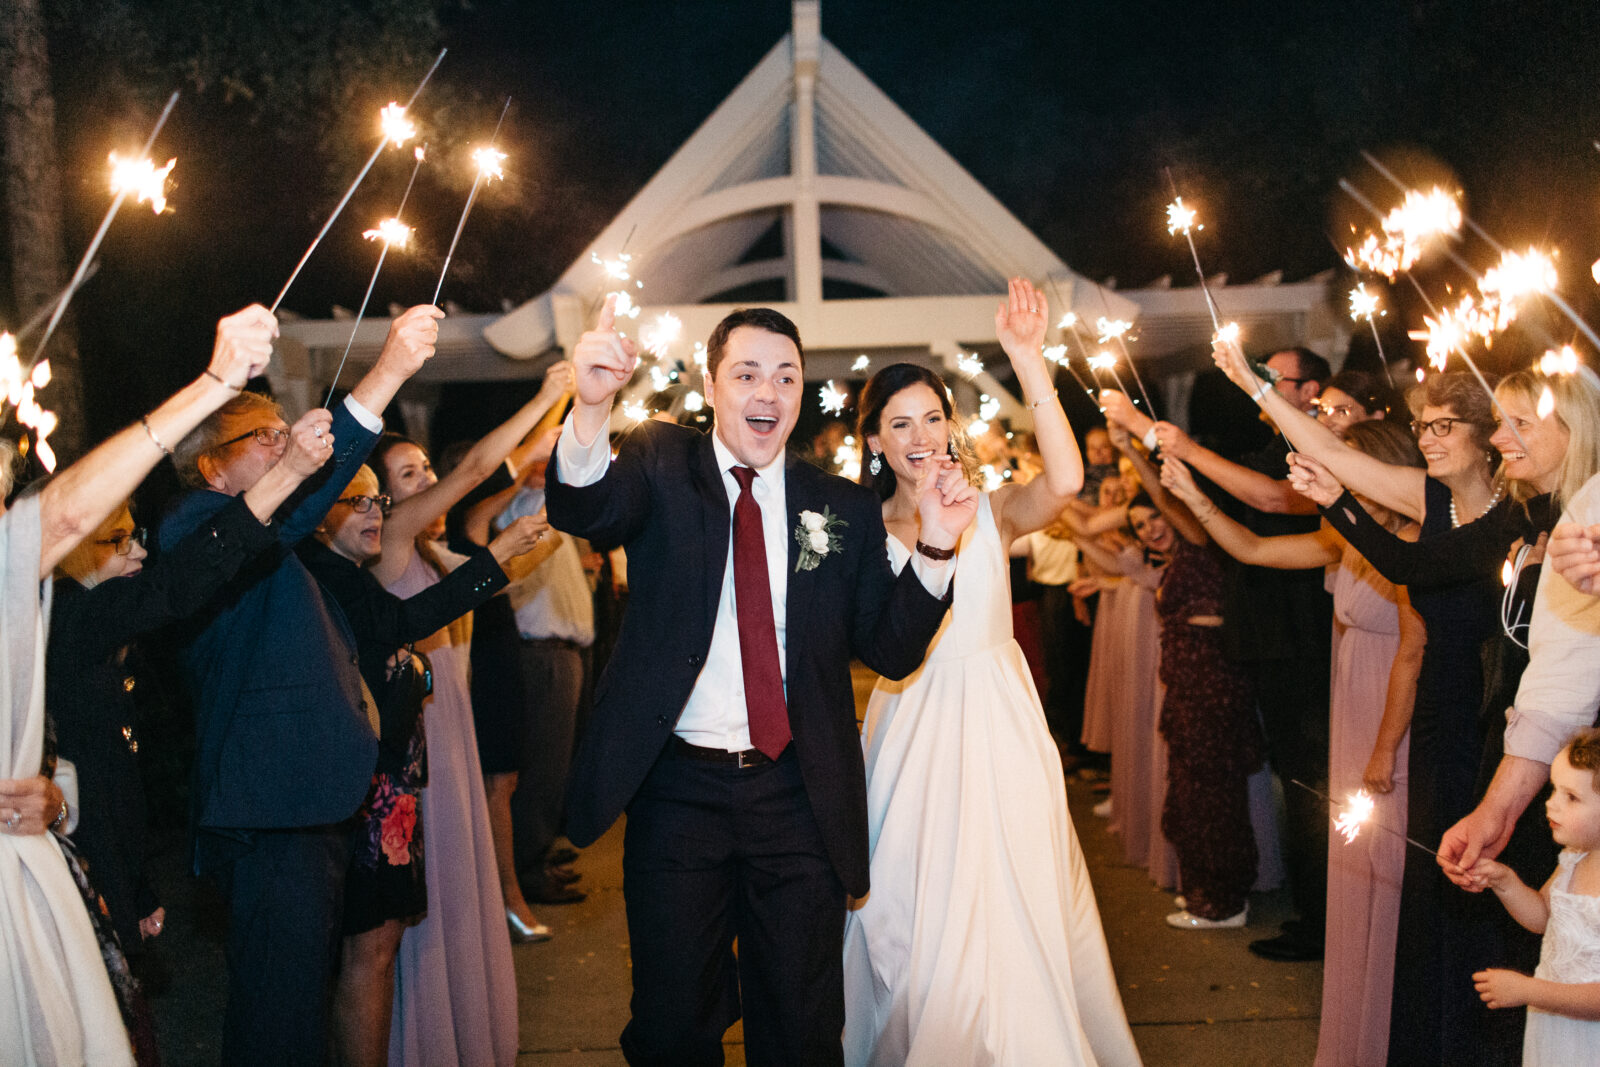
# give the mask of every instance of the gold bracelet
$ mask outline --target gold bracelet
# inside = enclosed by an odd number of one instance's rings
[[[166,457],[170,457],[172,453],[171,449],[164,445],[154,432],[148,420],[148,416],[143,416],[140,421],[145,431],[150,439]]]
[[[1054,393],[1028,404],[1029,410],[1035,410],[1040,406],[1052,400],[1059,401],[1059,394]]]

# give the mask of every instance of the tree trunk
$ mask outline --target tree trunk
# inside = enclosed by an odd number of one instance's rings
[[[65,284],[63,200],[47,39],[40,0],[0,0],[0,110],[3,114],[5,200],[15,302],[19,326]],[[86,436],[80,360],[70,312],[49,344],[52,382],[40,395],[40,404],[55,411],[61,422],[49,440],[64,465],[85,452]],[[37,334],[18,345],[24,362],[32,355]]]

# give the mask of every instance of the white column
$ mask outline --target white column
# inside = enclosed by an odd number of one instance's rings
[[[795,181],[795,195],[791,208],[791,225],[786,227],[793,278],[789,296],[796,302],[802,337],[819,324],[822,289],[820,210],[816,194],[815,85],[820,53],[820,0],[795,0],[793,7],[794,91],[791,130],[791,171]]]

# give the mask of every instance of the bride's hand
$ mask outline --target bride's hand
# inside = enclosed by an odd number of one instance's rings
[[[978,491],[967,482],[961,467],[946,457],[937,468],[925,477],[918,489],[918,509],[921,521],[920,541],[935,549],[953,549],[975,516],[978,502]]]

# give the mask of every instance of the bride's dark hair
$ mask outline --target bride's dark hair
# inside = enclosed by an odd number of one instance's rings
[[[881,500],[886,500],[894,494],[897,482],[893,469],[884,461],[880,474],[874,475],[870,471],[871,452],[867,444],[867,436],[879,434],[882,413],[889,400],[901,391],[916,384],[927,385],[938,397],[948,424],[951,438],[955,443],[958,459],[968,480],[973,480],[976,465],[969,440],[954,407],[949,388],[938,374],[920,365],[902,362],[886,366],[869,380],[860,397],[857,435],[863,455],[858,483],[874,488]]]

